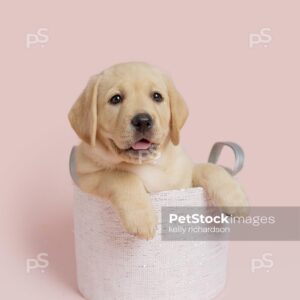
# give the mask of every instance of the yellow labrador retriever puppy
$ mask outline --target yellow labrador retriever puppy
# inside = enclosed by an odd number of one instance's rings
[[[194,186],[201,186],[206,190],[209,196],[219,206],[226,207],[225,212],[232,214],[244,214],[243,210],[235,207],[246,207],[247,203],[245,194],[237,182],[221,167],[211,164],[194,165],[179,145],[179,133],[187,118],[188,111],[183,99],[172,83],[171,79],[155,68],[144,63],[126,63],[115,65],[90,79],[86,87],[69,112],[69,119],[73,128],[82,141],[76,151],[76,169],[80,188],[85,192],[110,200],[117,211],[127,231],[143,239],[150,239],[154,237],[157,221],[148,193],[165,190],[186,188]]]

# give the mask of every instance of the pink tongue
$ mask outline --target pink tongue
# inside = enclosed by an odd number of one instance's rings
[[[146,150],[150,148],[151,144],[150,142],[146,141],[139,141],[137,142],[133,145],[132,146],[133,149],[136,150]]]

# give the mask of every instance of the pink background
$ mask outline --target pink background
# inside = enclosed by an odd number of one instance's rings
[[[299,169],[300,164],[299,119],[299,55],[300,51],[299,32],[299,1],[191,1],[143,1],[139,0],[115,1],[8,1],[1,9],[1,95],[0,128],[1,134],[0,281],[0,299],[82,299],[76,290],[72,224],[72,186],[68,171],[68,157],[70,148],[79,141],[67,122],[68,110],[85,85],[89,77],[114,63],[133,60],[150,62],[171,74],[190,107],[190,117],[182,133],[182,143],[195,161],[206,161],[210,148],[215,141],[230,140],[240,143],[246,152],[246,162],[243,172],[238,176],[247,191],[252,205],[299,205]],[[299,295],[299,242],[231,242],[227,287],[217,299],[296,299]],[[39,28],[48,28],[49,41],[44,46],[36,45],[26,48],[26,34],[36,33]],[[26,260],[44,252],[48,254],[49,265],[45,270],[37,269],[26,272]],[[249,47],[249,34],[257,33],[263,28],[271,28],[272,42]],[[251,259],[262,258],[263,253],[272,253],[273,267],[251,271]],[[227,153],[225,161],[229,161],[231,156]]]

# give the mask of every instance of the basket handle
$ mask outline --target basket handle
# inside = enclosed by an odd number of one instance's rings
[[[71,152],[70,151],[69,162],[69,172],[73,181],[76,185],[78,185],[78,181],[76,169],[75,156],[76,148],[78,147],[74,146],[73,145]]]
[[[224,146],[231,148],[234,153],[235,159],[235,163],[232,169],[227,167],[223,166],[230,174],[234,176],[235,175],[243,168],[245,155],[243,150],[238,144],[231,142],[216,142],[213,146],[211,150],[209,155],[208,162],[213,163],[217,163],[218,160],[222,150]]]

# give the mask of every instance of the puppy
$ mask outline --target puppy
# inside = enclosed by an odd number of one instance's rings
[[[246,197],[240,186],[223,168],[213,164],[194,164],[179,145],[180,131],[188,117],[188,110],[182,97],[176,89],[170,78],[154,67],[144,63],[122,63],[114,66],[91,78],[82,93],[69,112],[69,121],[82,142],[77,148],[76,155],[76,168],[79,186],[83,191],[109,200],[117,211],[124,226],[128,232],[142,239],[150,239],[154,237],[156,228],[157,220],[148,194],[164,190],[179,189],[200,186],[204,188],[210,197],[219,206],[224,207],[225,213],[240,215],[244,215],[247,205]]]

